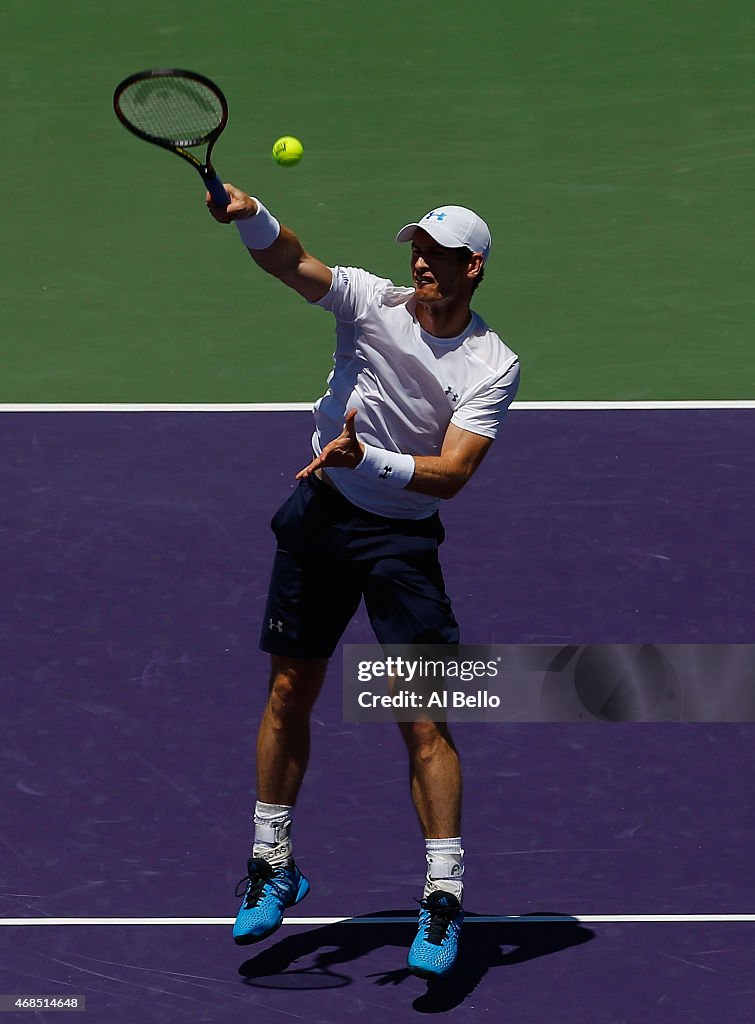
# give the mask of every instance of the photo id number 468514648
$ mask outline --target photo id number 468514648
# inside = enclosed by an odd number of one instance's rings
[[[15,994],[17,995],[0,995],[0,1011],[22,1012],[27,1011],[31,1012],[56,1010],[67,1011],[85,1011],[85,997],[81,995],[44,995],[36,996]]]

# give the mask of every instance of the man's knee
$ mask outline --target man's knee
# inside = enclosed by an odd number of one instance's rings
[[[275,656],[272,660],[272,667],[270,681],[269,708],[274,722],[283,726],[288,723],[308,717],[321,688],[327,666],[327,659],[293,659]]]

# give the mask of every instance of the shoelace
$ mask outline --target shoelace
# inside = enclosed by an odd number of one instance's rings
[[[439,906],[437,902],[430,902],[427,898],[419,902],[421,908],[429,913],[430,917],[427,928],[426,941],[432,944],[441,946],[451,922],[459,910],[446,906]]]
[[[240,880],[236,887],[235,895],[239,897],[245,894],[244,909],[254,908],[264,893],[264,889],[268,882],[272,881],[274,873],[272,867],[265,861],[261,859],[249,859],[248,864],[248,874]]]

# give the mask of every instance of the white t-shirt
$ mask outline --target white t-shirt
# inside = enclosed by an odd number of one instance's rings
[[[317,303],[336,317],[336,347],[327,392],[314,404],[315,428],[312,444],[316,454],[342,432],[345,413],[353,407],[357,410],[355,425],[359,440],[382,449],[418,456],[438,456],[449,424],[494,439],[520,382],[518,358],[476,313],[465,331],[455,338],[436,338],[423,330],[416,318],[413,288],[399,287],[362,269],[336,267],[332,268],[333,281],[329,292]],[[438,498],[364,479],[349,469],[327,469],[328,476],[343,495],[355,505],[384,517],[419,519],[431,515],[441,502]]]

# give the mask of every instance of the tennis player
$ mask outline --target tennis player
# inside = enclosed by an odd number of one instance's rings
[[[473,292],[482,279],[491,244],[489,228],[477,214],[460,206],[439,207],[400,229],[395,240],[410,243],[411,287],[401,287],[361,269],[326,265],[304,250],[297,237],[254,198],[227,183],[231,203],[224,210],[205,200],[217,222],[234,222],[255,263],[335,318],[336,346],[326,392],[314,405],[313,457],[297,475],[300,484],[271,520],[277,546],[262,629],[261,648],[272,655],[270,694],[258,734],[254,842],[233,938],[241,945],[261,940],[279,928],[284,911],[304,899],[310,886],[292,858],[291,829],[294,808],[308,762],[310,713],[323,683],[328,662],[362,598],[378,641],[383,644],[458,644],[460,632],[445,588],[437,551],[445,536],[438,512],[440,502],[457,494],[478,468],[498,432],[520,381],[518,358],[470,307]],[[423,978],[447,974],[456,959],[461,928],[464,862],[461,834],[462,769],[446,724],[423,720],[399,724],[409,756],[411,794],[425,839],[426,874],[417,935],[408,954],[408,966]]]

